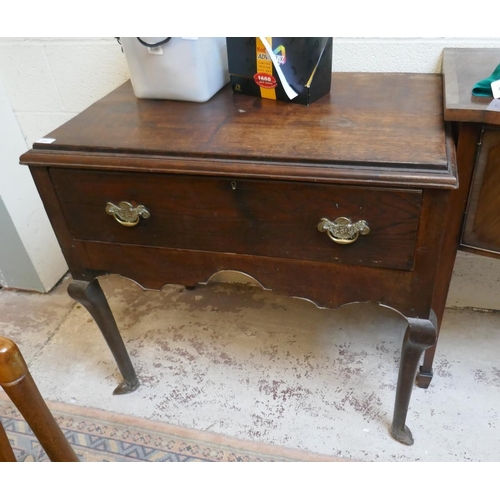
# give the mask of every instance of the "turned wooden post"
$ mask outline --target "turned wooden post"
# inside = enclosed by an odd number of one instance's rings
[[[9,441],[8,437],[2,424],[0,422],[0,462],[16,462],[16,458],[13,451]]]
[[[44,449],[51,461],[67,462],[79,460],[54,418],[42,397],[29,371],[26,363],[16,344],[12,341],[0,336],[0,384],[19,411],[23,416]],[[0,455],[0,458],[7,457],[13,458],[8,453]],[[0,446],[4,444],[0,435]]]

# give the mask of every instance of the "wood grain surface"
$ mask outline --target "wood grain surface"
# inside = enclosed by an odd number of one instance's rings
[[[460,122],[480,122],[485,124],[500,125],[500,112],[487,110],[492,100],[492,97],[477,97],[472,95],[472,90],[475,84],[484,79],[489,77],[500,63],[500,48],[445,48],[443,55],[443,71],[445,89],[444,114],[445,120]]]
[[[129,81],[49,135],[56,140],[51,144],[34,144],[36,150],[166,155],[191,158],[244,159],[251,161],[266,159],[294,163],[304,162],[323,165],[350,164],[366,164],[367,168],[383,165],[387,168],[400,167],[444,171],[448,169],[444,138],[445,132],[442,117],[442,83],[440,75],[409,74],[369,74],[333,73],[331,93],[307,107],[248,96],[233,94],[228,85],[206,103],[136,99]]]
[[[462,240],[463,244],[494,252],[500,253],[500,195],[499,191],[500,181],[500,128],[486,128],[483,133],[470,194]]]

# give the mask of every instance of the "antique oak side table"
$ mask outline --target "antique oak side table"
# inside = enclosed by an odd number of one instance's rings
[[[120,394],[135,390],[139,383],[113,316],[96,278],[109,272],[128,277],[148,289],[159,289],[167,283],[192,287],[222,270],[234,270],[252,276],[266,288],[282,294],[306,298],[321,307],[336,308],[347,303],[372,301],[399,312],[409,323],[404,336],[391,434],[402,443],[413,444],[412,434],[405,425],[412,388],[422,353],[437,341],[436,315],[441,316],[442,292],[450,280],[440,270],[440,264],[456,251],[448,241],[446,215],[457,184],[454,146],[443,119],[442,76],[415,74],[341,74],[333,74],[331,93],[308,107],[234,94],[226,87],[205,104],[135,99],[129,81],[50,134],[21,157],[21,164],[28,164],[74,279],[67,291],[90,311],[110,347],[124,380],[114,391]]]

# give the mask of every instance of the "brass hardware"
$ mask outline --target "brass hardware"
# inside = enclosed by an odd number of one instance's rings
[[[317,227],[320,232],[327,232],[328,237],[333,241],[339,244],[350,244],[355,242],[358,238],[359,234],[366,235],[370,232],[370,230],[365,220],[361,220],[353,224],[350,219],[345,217],[340,217],[332,222],[326,218],[322,218]]]
[[[108,215],[112,215],[121,225],[128,227],[135,227],[139,222],[141,216],[145,219],[150,218],[150,212],[142,205],[138,205],[137,207],[133,207],[129,202],[121,201],[118,206],[110,202],[107,203],[105,210]]]

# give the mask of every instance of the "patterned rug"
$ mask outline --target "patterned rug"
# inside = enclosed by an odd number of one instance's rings
[[[184,428],[104,411],[49,401],[47,404],[81,461],[88,462],[306,462],[310,461],[319,462],[343,461],[342,459],[314,454],[260,443],[235,439],[207,432]],[[18,461],[25,462],[45,462],[49,460],[33,433],[20,414],[4,393],[0,393],[0,419],[6,431]]]

